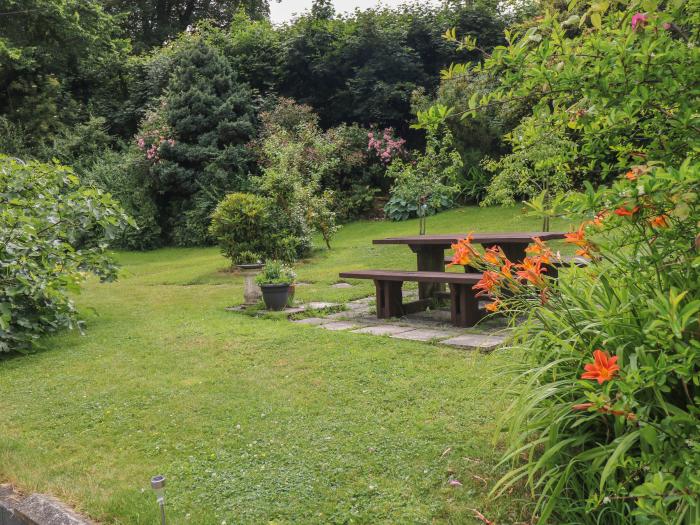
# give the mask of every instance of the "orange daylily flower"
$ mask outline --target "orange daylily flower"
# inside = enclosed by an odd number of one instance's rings
[[[499,300],[496,300],[492,302],[487,304],[486,304],[485,308],[486,310],[491,312],[495,312],[500,308],[501,304]]]
[[[573,244],[580,248],[575,253],[576,255],[592,259],[591,250],[594,249],[594,245],[587,240],[585,236],[585,223],[580,225],[577,231],[565,234],[565,242]]]
[[[452,258],[452,262],[448,264],[448,266],[457,265],[469,265],[472,261],[478,257],[478,253],[474,249],[471,244],[473,237],[470,233],[466,238],[461,240],[456,243],[451,245],[451,247],[455,252]]]
[[[498,285],[499,277],[499,273],[492,271],[485,271],[482,276],[481,280],[473,286],[473,290],[481,290],[475,296],[478,297],[492,292],[494,288]]]
[[[565,242],[573,244],[577,246],[584,247],[589,243],[585,237],[585,233],[584,229],[586,224],[581,224],[576,232],[570,232],[565,234]]]
[[[669,226],[668,219],[669,219],[667,215],[663,214],[650,219],[649,223],[652,227],[659,228],[666,228]]]
[[[603,225],[603,221],[608,214],[607,210],[603,210],[596,214],[595,216],[590,223],[597,227],[599,227]]]
[[[583,257],[587,259],[593,259],[593,257],[590,252],[589,249],[591,247],[584,247],[586,248],[582,248],[575,251],[575,255],[578,256]]]
[[[511,279],[512,279],[513,275],[512,274],[511,269],[514,265],[513,264],[510,260],[506,259],[505,259],[504,263],[501,267],[501,274],[505,277]]]
[[[534,245],[530,245],[525,249],[526,253],[538,256],[541,261],[545,264],[550,264],[553,256],[552,250],[538,237],[533,237]]]
[[[493,247],[486,249],[483,256],[483,260],[488,263],[496,265],[501,263],[501,261],[505,259],[505,255],[502,249],[498,246],[493,246]]]
[[[640,176],[644,174],[649,171],[649,167],[646,165],[637,165],[632,167],[629,171],[626,172],[624,176],[630,181],[634,181]]]
[[[593,351],[594,361],[595,362],[584,365],[585,372],[581,375],[581,379],[597,380],[599,384],[612,379],[620,369],[616,363],[619,358],[616,356],[610,357],[610,355],[606,352],[597,349]]]
[[[544,284],[542,273],[547,271],[546,267],[542,267],[542,260],[538,258],[525,257],[525,258],[521,264],[514,265],[522,270],[517,271],[516,275],[524,281],[528,281],[537,286]]]
[[[640,210],[639,206],[634,206],[634,207],[630,209],[625,206],[622,206],[613,211],[615,214],[619,216],[632,216]]]

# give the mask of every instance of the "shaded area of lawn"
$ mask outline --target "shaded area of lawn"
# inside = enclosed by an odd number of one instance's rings
[[[495,369],[511,357],[504,353],[487,356],[413,342],[344,333],[227,313],[222,308],[242,300],[242,278],[224,271],[227,262],[213,249],[168,249],[145,253],[118,254],[126,268],[121,282],[105,285],[91,282],[78,300],[88,322],[87,335],[67,334],[45,340],[46,351],[0,361],[0,478],[16,483],[22,490],[49,492],[108,523],[154,523],[156,515],[153,495],[147,490],[149,477],[160,472],[168,477],[169,514],[173,523],[232,523],[471,522],[472,507],[504,522],[515,520],[518,506],[514,498],[488,503],[486,483],[495,478],[494,421],[505,402],[498,390],[507,380]],[[379,222],[355,223],[342,229],[331,252],[321,251],[299,267],[299,279],[311,283],[297,290],[299,299],[345,300],[371,294],[371,282],[348,289],[330,288],[340,270],[361,267],[411,268],[416,260],[405,246],[371,246],[373,237],[415,233],[416,222],[395,224]],[[523,220],[515,210],[462,208],[428,219],[430,232],[537,229],[537,221]],[[464,485],[454,489],[447,484],[452,476]]]

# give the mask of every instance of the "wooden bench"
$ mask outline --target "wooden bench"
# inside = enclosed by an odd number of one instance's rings
[[[432,299],[421,299],[408,304],[403,304],[402,289],[403,282],[408,281],[423,283],[444,283],[449,285],[450,289],[451,311],[451,318],[453,325],[461,327],[474,326],[483,315],[478,306],[479,301],[472,287],[483,277],[481,273],[460,273],[427,271],[359,270],[339,273],[341,278],[362,279],[372,279],[376,287],[376,296],[377,318],[398,317],[426,309],[432,303]]]

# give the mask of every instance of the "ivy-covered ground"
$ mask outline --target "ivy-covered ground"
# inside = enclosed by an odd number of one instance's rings
[[[215,248],[173,249],[117,255],[124,267],[120,281],[111,285],[91,281],[78,301],[87,323],[87,335],[67,334],[45,340],[43,352],[0,360],[0,480],[15,483],[19,490],[51,493],[104,523],[155,523],[157,509],[148,483],[151,476],[162,472],[168,479],[168,513],[171,523],[476,523],[474,508],[499,523],[517,522],[522,499],[516,494],[492,503],[486,498],[500,450],[494,443],[497,416],[507,401],[500,392],[508,379],[498,368],[516,357],[505,351],[485,355],[409,341],[326,331],[276,320],[258,319],[223,310],[242,299],[242,278],[223,271],[227,264]],[[416,221],[402,223],[362,222],[345,226],[338,235],[331,252],[321,251],[298,267],[299,279],[312,284],[297,288],[298,299],[342,301],[371,294],[371,282],[348,289],[331,288],[340,270],[360,267],[411,269],[416,260],[406,247],[372,246],[371,238],[417,232]],[[538,221],[523,218],[519,210],[463,208],[428,218],[429,232],[538,230]]]

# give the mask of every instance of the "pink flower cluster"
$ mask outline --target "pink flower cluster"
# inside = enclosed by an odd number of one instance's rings
[[[137,138],[136,143],[140,150],[145,151],[147,159],[158,163],[160,159],[159,154],[161,146],[166,143],[171,146],[175,146],[175,140],[171,138],[166,138],[162,133],[168,130],[155,130],[157,131],[146,132],[144,135]]]
[[[636,32],[641,29],[643,29],[649,24],[650,20],[649,14],[645,13],[637,12],[632,16],[631,25],[632,30]],[[661,26],[665,31],[673,31],[679,29],[672,23],[668,22],[664,22]]]
[[[633,31],[637,31],[638,28],[643,28],[648,22],[648,15],[645,13],[637,13],[633,15],[631,22],[631,26]]]
[[[394,138],[394,132],[393,128],[385,128],[382,133],[368,132],[368,150],[374,150],[379,158],[384,162],[389,163],[395,157],[404,153],[404,148],[405,140],[401,138]]]

